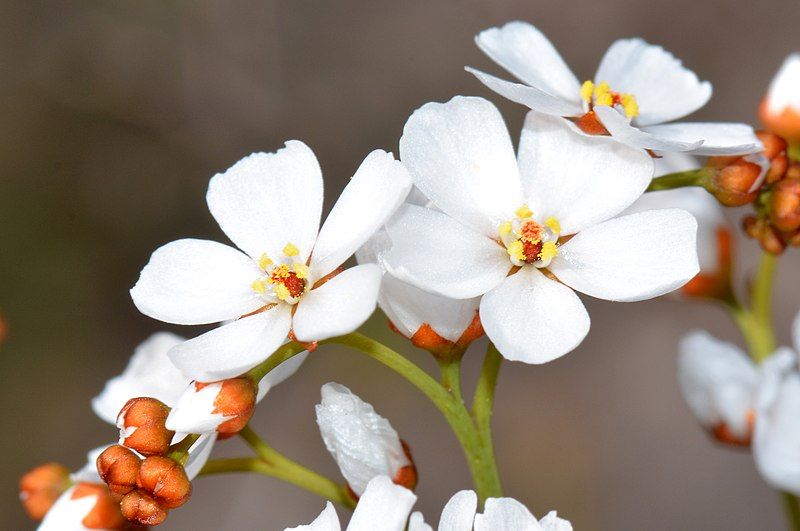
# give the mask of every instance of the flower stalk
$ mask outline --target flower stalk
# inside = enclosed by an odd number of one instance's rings
[[[702,182],[706,175],[706,171],[703,169],[685,171],[667,174],[652,180],[645,192],[650,192],[659,191],[692,186],[702,186]]]

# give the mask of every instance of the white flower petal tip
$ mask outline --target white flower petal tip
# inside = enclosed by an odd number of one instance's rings
[[[363,494],[370,480],[378,476],[384,475],[409,488],[416,486],[416,471],[405,446],[389,422],[375,412],[372,406],[361,399],[344,386],[334,383],[328,383],[321,388],[322,402],[316,406],[317,422],[326,447],[336,461],[343,476],[354,493],[359,496]]]
[[[273,153],[255,153],[242,159],[224,173],[216,175],[210,180],[207,196],[207,203],[210,211],[228,237],[255,261],[263,254],[272,257],[281,256],[282,250],[288,241],[297,247],[300,262],[305,263],[313,247],[319,225],[322,207],[323,184],[320,166],[312,150],[299,140],[286,141],[285,147]]]
[[[382,531],[404,531],[412,507],[417,499],[415,494],[407,488],[394,484],[391,479],[385,476],[377,476],[369,482],[363,494],[360,498],[347,529],[349,531],[374,531],[378,528]]]
[[[193,381],[186,389],[168,415],[165,425],[170,430],[182,433],[208,433],[215,432],[218,426],[227,420],[225,416],[215,412],[217,408],[215,402],[222,388],[222,382],[216,382],[201,386],[197,386]]]
[[[559,254],[550,265],[550,269],[560,281],[580,292],[599,298],[616,301],[638,301],[660,296],[683,286],[699,272],[696,242],[697,222],[691,214],[681,209],[666,209],[642,212],[619,217],[594,226],[581,232],[559,248]]]
[[[506,359],[533,364],[546,363],[566,354],[578,346],[589,332],[590,319],[582,303],[572,289],[547,277],[533,267],[524,267],[482,298],[480,305],[480,317],[486,334]]]
[[[438,531],[471,531],[473,526],[478,501],[476,492],[469,490],[462,490],[453,495],[443,508],[438,527]]]
[[[655,137],[662,141],[680,143],[688,145],[694,142],[702,141],[701,145],[686,151],[694,155],[713,156],[742,155],[755,154],[763,151],[764,147],[751,126],[739,123],[672,123],[641,128],[642,131]]]
[[[685,336],[679,344],[678,378],[682,394],[689,407],[701,425],[707,429],[719,441],[738,446],[749,446],[756,415],[755,407],[757,388],[759,384],[759,373],[754,363],[741,349],[731,344],[720,341],[704,331],[695,331]]]
[[[572,527],[569,521],[557,517],[556,512],[550,512],[540,521],[535,518],[528,508],[518,501],[512,498],[488,498],[485,503],[484,513],[475,515],[474,526],[474,531],[572,531]]]
[[[167,332],[158,332],[137,346],[124,371],[119,375],[109,380],[101,393],[92,399],[92,408],[99,417],[109,423],[115,423],[119,412],[128,400],[143,396],[155,398],[170,406],[176,402],[189,381],[171,362],[167,354],[171,348],[187,340],[183,337]]]
[[[188,459],[184,467],[187,477],[191,480],[198,476],[200,472],[208,460],[218,437],[215,432],[210,434],[202,434],[192,446],[188,449]]]
[[[465,67],[466,71],[474,75],[481,83],[494,92],[516,103],[524,105],[533,110],[543,113],[558,116],[576,117],[582,114],[582,109],[579,102],[570,102],[551,95],[536,87],[507,81],[470,67]]]
[[[771,83],[768,92],[759,109],[759,117],[764,125],[771,131],[792,140],[800,139],[800,53],[793,53],[786,58]]]
[[[616,140],[637,148],[668,152],[692,152],[699,149],[703,144],[703,139],[693,138],[687,141],[661,137],[634,126],[619,112],[614,108],[606,106],[596,106],[594,111],[601,123]]]
[[[99,496],[109,496],[105,485],[84,483],[80,483],[71,487],[62,494],[50,509],[37,529],[41,531],[85,531],[90,528],[84,525],[84,519],[92,513],[99,500]]]
[[[312,522],[306,525],[302,525],[290,528],[287,528],[283,531],[341,531],[341,526],[337,514],[333,505],[329,500],[325,507],[318,517]]]
[[[422,513],[416,511],[412,513],[409,519],[407,531],[433,531],[432,527],[425,522]]]

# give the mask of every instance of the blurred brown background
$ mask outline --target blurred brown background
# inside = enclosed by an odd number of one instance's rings
[[[10,321],[11,337],[2,347],[0,520],[4,529],[31,529],[16,501],[16,478],[37,463],[53,459],[78,468],[87,449],[115,438],[115,430],[93,417],[88,400],[124,365],[134,346],[162,325],[138,314],[127,293],[153,249],[178,237],[224,238],[205,209],[204,196],[208,178],[254,150],[272,151],[289,138],[303,139],[316,151],[326,176],[328,206],[366,153],[377,147],[395,150],[407,114],[428,100],[443,101],[458,93],[484,95],[499,103],[514,131],[522,124],[523,108],[501,102],[461,69],[468,64],[497,71],[471,42],[475,32],[517,17],[531,21],[551,37],[581,79],[590,77],[605,48],[617,37],[640,35],[669,49],[716,87],[715,98],[694,118],[753,121],[757,102],[785,54],[800,47],[797,29],[800,7],[796,0],[642,2],[637,0],[589,1],[351,1],[333,2],[246,0],[223,2],[177,0],[57,2],[2,0],[0,12],[0,307]],[[748,454],[713,447],[680,400],[674,375],[677,338],[691,327],[704,327],[725,338],[741,342],[723,312],[714,307],[663,300],[628,305],[591,301],[592,333],[577,351],[543,367],[507,364],[502,373],[495,420],[498,454],[507,494],[523,500],[538,516],[555,507],[580,530],[779,529],[784,525],[778,496],[759,479]],[[469,483],[463,459],[438,412],[403,381],[369,359],[350,352],[321,348],[294,379],[276,389],[258,410],[254,424],[276,448],[330,475],[337,473],[317,434],[313,413],[320,385],[332,379],[345,384],[377,407],[412,445],[421,474],[419,506],[434,523],[446,498]],[[198,480],[191,504],[173,514],[163,528],[269,530],[310,521],[324,505],[320,499],[266,477],[227,476]],[[796,276],[800,257],[794,251],[782,263],[777,319],[782,340],[800,299]],[[754,262],[756,247],[748,241],[739,247],[747,268]],[[400,345],[376,316],[369,330]],[[217,447],[220,455],[245,452],[236,440]],[[469,375],[475,376],[478,351],[467,362]],[[434,368],[421,352],[413,353],[415,360]]]

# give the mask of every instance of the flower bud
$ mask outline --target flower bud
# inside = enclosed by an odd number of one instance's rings
[[[146,397],[132,398],[124,405],[117,418],[117,426],[120,430],[120,444],[133,449],[145,456],[160,455],[168,451],[174,432],[167,429],[165,423],[170,410],[165,404],[154,398]]]
[[[409,464],[400,468],[396,473],[393,479],[393,483],[404,487],[410,490],[414,490],[416,488],[418,481],[418,475],[416,466],[413,459],[409,445],[405,441],[401,440],[403,451],[409,462]]]
[[[186,474],[184,467],[171,458],[163,456],[153,456],[146,459],[142,462],[137,479],[137,484],[140,490],[144,490],[147,494],[151,495],[156,502],[164,508],[171,509],[181,506],[190,498],[192,490],[192,485]]]
[[[98,474],[108,486],[111,492],[118,494],[125,494],[136,488],[137,477],[141,463],[140,458],[132,451],[124,446],[114,445],[103,451],[98,457],[96,462]]]
[[[769,162],[769,168],[767,172],[765,181],[769,184],[776,182],[784,177],[789,165],[789,159],[787,153],[788,144],[784,139],[774,134],[762,131],[758,131],[756,134],[764,147],[763,155]]]
[[[104,485],[89,483],[79,483],[72,492],[71,499],[78,500],[85,497],[94,496],[96,500],[94,506],[82,520],[83,525],[87,528],[94,529],[117,529],[122,528],[125,522],[121,513],[118,499],[114,498],[108,488]]]
[[[428,323],[423,323],[410,338],[412,343],[417,347],[427,350],[438,359],[444,361],[456,359],[460,359],[463,354],[472,342],[482,336],[484,332],[478,312],[476,311],[473,319],[457,340],[453,341],[447,339],[438,334]],[[394,327],[395,330],[399,332],[398,328]]]
[[[792,140],[800,140],[800,54],[795,53],[787,57],[780,69],[772,81],[767,94],[759,108],[759,117],[766,128],[773,132]]]
[[[226,438],[234,435],[243,429],[252,416],[257,400],[258,386],[248,378],[240,377],[212,383],[193,382],[179,399],[169,416],[166,425],[175,431],[189,433],[208,433],[216,430],[221,438]]]
[[[764,251],[775,255],[779,255],[783,253],[787,243],[769,222],[769,220],[748,216],[743,221],[743,227],[746,234],[752,238],[757,240]]]
[[[156,526],[164,522],[169,512],[160,506],[153,497],[142,491],[137,489],[125,495],[120,502],[120,507],[122,515],[129,521],[145,526]]]
[[[726,206],[733,207],[745,205],[754,201],[758,195],[759,182],[764,172],[762,165],[754,161],[749,157],[710,157],[706,165],[706,178],[703,184],[706,189],[717,198],[719,202]]]
[[[33,469],[22,476],[19,483],[19,495],[23,506],[29,517],[37,521],[42,520],[61,494],[70,487],[69,470],[57,463],[47,463]]]
[[[800,227],[800,180],[788,179],[783,179],[776,184],[772,190],[770,197],[770,219],[777,230],[787,232],[793,232]]]

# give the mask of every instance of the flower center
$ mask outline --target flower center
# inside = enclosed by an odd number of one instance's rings
[[[612,90],[607,82],[601,82],[597,84],[591,81],[587,80],[583,84],[580,90],[581,97],[585,103],[584,107],[587,112],[593,111],[594,106],[608,106],[613,107],[624,114],[628,119],[632,119],[639,115],[639,111],[638,104],[634,95],[632,94],[616,92]]]
[[[501,241],[506,248],[511,262],[516,266],[531,265],[540,268],[547,267],[558,252],[558,240],[561,230],[558,220],[554,217],[549,217],[542,223],[535,220],[533,212],[524,204],[516,212],[516,218],[501,224],[498,231]]]
[[[259,268],[264,274],[251,284],[252,290],[263,296],[280,300],[289,304],[296,304],[309,286],[308,278],[309,274],[308,266],[298,261],[299,250],[291,243],[287,243],[283,250],[284,258],[283,263],[277,264],[265,253],[259,259]]]

